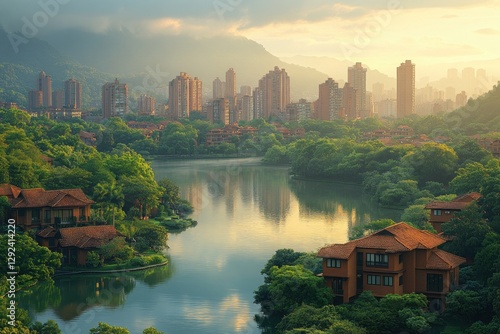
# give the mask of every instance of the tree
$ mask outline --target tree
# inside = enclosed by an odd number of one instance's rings
[[[296,252],[292,249],[278,249],[275,253],[268,261],[263,269],[262,268],[261,274],[269,275],[272,267],[276,266],[279,268],[285,265],[294,265],[297,260],[302,256],[307,253],[301,252]]]
[[[90,329],[89,334],[130,334],[129,330],[125,328],[117,326],[112,326],[106,323],[100,322],[99,321],[98,326],[99,327],[92,328]]]
[[[425,210],[425,205],[411,205],[405,209],[401,217],[401,220],[410,224],[420,229],[424,229],[429,220],[430,215],[429,210]]]
[[[150,328],[147,328],[143,330],[143,334],[165,334],[164,332],[160,331],[153,327],[148,327]]]
[[[36,323],[32,325],[31,329],[35,331],[39,334],[62,334],[62,332],[59,327],[57,323],[53,320],[49,320],[45,323],[42,323],[37,321]]]
[[[16,261],[15,271],[23,274],[17,277],[16,283],[19,288],[38,281],[52,281],[52,276],[56,268],[60,267],[62,254],[50,251],[47,247],[38,246],[38,243],[26,234],[17,234],[15,247],[16,253]],[[7,249],[9,245],[8,235],[0,235],[0,251],[4,254],[8,254]],[[5,256],[0,258],[0,268],[7,268],[7,257]]]
[[[448,224],[442,224],[442,230],[444,235],[453,238],[453,240],[445,244],[444,248],[452,253],[472,259],[481,248],[482,243],[486,236],[491,231],[491,227],[484,220],[478,206],[473,203],[467,208],[455,214]]]
[[[350,237],[351,240],[357,239],[367,235],[369,235],[375,232],[395,224],[395,222],[391,219],[379,219],[366,224],[362,226],[355,226]]]
[[[160,202],[160,199],[164,191],[162,187],[158,186],[154,179],[149,179],[139,176],[132,176],[130,177],[122,177],[120,180],[120,185],[122,186],[125,202],[132,206],[137,206],[140,211],[140,218],[148,214],[150,209],[157,207]]]
[[[305,304],[317,307],[321,307],[329,304],[332,297],[331,289],[325,286],[323,278],[316,276],[310,271],[299,265],[291,266],[285,265],[280,268],[275,266],[270,269],[269,275],[265,280],[265,284],[258,289],[254,294],[255,302],[264,306],[263,311],[268,314],[277,314],[283,316],[290,313],[300,305]]]
[[[94,199],[99,202],[103,202],[100,204],[106,208],[112,208],[112,223],[115,227],[115,209],[121,210],[123,208],[124,202],[125,197],[121,185],[117,185],[114,181],[110,183],[100,183],[95,186],[94,191]]]
[[[327,330],[336,323],[340,318],[333,305],[328,305],[318,308],[304,304],[295,309],[289,314],[284,317],[275,328],[281,333],[289,330],[301,328],[312,328],[320,330]]]
[[[168,231],[163,227],[158,225],[150,224],[149,225],[139,229],[134,236],[135,241],[136,239],[135,248],[139,251],[145,251],[150,249],[157,252],[165,248],[168,237]]]
[[[97,252],[102,258],[104,262],[116,262],[118,263],[126,261],[132,258],[134,254],[134,250],[128,245],[123,237],[117,237],[115,238],[99,248]]]

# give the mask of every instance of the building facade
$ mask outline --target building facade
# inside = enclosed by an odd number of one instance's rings
[[[464,263],[466,259],[438,249],[446,240],[429,232],[420,230],[403,223],[399,223],[388,227],[366,237],[354,240],[344,244],[336,244],[324,247],[319,250],[318,256],[323,258],[323,275],[326,285],[332,289],[336,303],[347,303],[354,297],[367,290],[371,291],[375,297],[382,297],[388,294],[422,293],[437,304],[444,306],[445,296],[458,285],[459,266]]]
[[[153,115],[155,114],[156,102],[155,98],[145,94],[141,94],[139,97],[138,102],[138,114],[141,115]]]
[[[181,72],[180,75],[173,79],[169,84],[169,99],[168,103],[170,116],[174,119],[188,118],[191,111],[195,110],[198,111],[202,111],[203,107],[202,98],[202,81],[196,77],[192,78],[186,72]]]
[[[70,109],[74,109],[81,110],[82,106],[82,86],[78,80],[72,78],[64,82],[64,104],[66,108]]]
[[[209,110],[208,115],[208,120],[212,123],[216,123],[226,125],[230,124],[230,114],[229,103],[228,99],[224,98],[220,98],[212,101],[212,106]]]
[[[42,106],[45,108],[52,107],[52,87],[51,76],[47,75],[43,70],[39,75],[37,83],[37,86],[38,90],[42,92]]]
[[[406,60],[405,63],[401,63],[401,64],[397,69],[397,118],[403,118],[411,115],[415,113],[415,65],[411,63],[411,60]]]
[[[348,83],[355,89],[356,93],[356,117],[362,118],[371,117],[366,102],[366,75],[367,69],[363,67],[360,62],[356,62],[354,66],[348,68]]]
[[[102,86],[102,109],[103,117],[106,118],[117,116],[121,116],[125,115],[128,111],[128,88],[127,84],[121,83],[116,78],[114,82],[107,83]]]
[[[273,71],[270,71],[259,80],[258,89],[262,95],[262,115],[258,115],[263,118],[268,119],[272,116],[276,116],[284,114],[287,106],[290,102],[290,78],[284,69],[280,69],[276,66]],[[255,99],[254,104],[255,106]]]
[[[339,87],[337,82],[331,78],[329,78],[324,82],[319,85],[319,95],[317,105],[317,113],[315,118],[319,120],[329,120],[336,119],[340,118],[343,100],[342,91]]]

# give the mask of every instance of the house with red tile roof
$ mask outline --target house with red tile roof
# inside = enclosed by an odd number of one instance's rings
[[[15,219],[18,226],[22,227],[26,230],[43,228],[45,226],[53,226],[57,227],[78,224],[88,223],[90,218],[90,205],[95,203],[85,195],[81,189],[45,190],[42,188],[24,189],[8,184],[2,184],[0,187],[0,196],[7,196],[11,207],[9,217]]]
[[[37,238],[40,244],[47,247],[52,250],[63,253],[63,264],[85,266],[88,252],[95,250],[105,245],[117,237],[125,237],[119,233],[113,225],[98,225],[94,226],[70,227],[57,229],[51,226],[45,228],[37,233]]]
[[[428,203],[425,207],[425,209],[430,210],[430,217],[429,221],[438,234],[442,232],[442,224],[447,223],[454,217],[455,213],[459,212],[465,209],[472,203],[478,200],[482,195],[476,192],[469,193],[459,196],[448,202],[442,201],[435,201]]]
[[[317,256],[323,258],[323,276],[325,280],[325,284],[332,289],[335,303],[347,303],[362,292],[368,290],[376,297],[382,297],[388,294],[424,293],[430,301],[436,301],[438,305],[444,305],[445,297],[458,283],[459,266],[464,263],[466,259],[436,248],[446,242],[446,240],[427,231],[422,231],[404,223],[398,223],[376,232],[371,235],[342,244],[334,244],[321,248]]]

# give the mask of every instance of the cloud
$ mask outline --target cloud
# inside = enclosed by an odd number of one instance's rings
[[[496,29],[490,28],[482,28],[484,29],[479,29],[474,31],[475,33],[485,35],[496,35],[500,34],[500,31]]]

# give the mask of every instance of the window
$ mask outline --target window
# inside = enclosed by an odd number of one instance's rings
[[[334,278],[332,282],[332,287],[334,294],[343,294],[343,280],[338,278]]]
[[[341,260],[337,259],[333,259],[330,258],[326,259],[326,263],[327,267],[334,268],[340,268],[341,266]]]
[[[367,283],[370,285],[380,285],[381,281],[381,277],[378,275],[367,275]]]
[[[443,290],[443,275],[441,274],[427,274],[427,291],[440,292],[444,291]]]
[[[399,284],[400,286],[404,284],[404,282],[403,275],[402,275],[400,276],[399,277]]]
[[[403,261],[403,254],[400,254],[399,257],[399,263],[402,263]]]
[[[433,215],[436,216],[440,216],[442,214],[441,210],[433,210]]]
[[[450,214],[452,212],[450,211],[444,211],[445,214]]]
[[[373,254],[367,253],[366,261],[366,265],[368,266],[379,267],[388,267],[388,255],[384,254]]]
[[[386,286],[393,286],[393,277],[389,276],[384,276],[383,279],[383,285]]]

